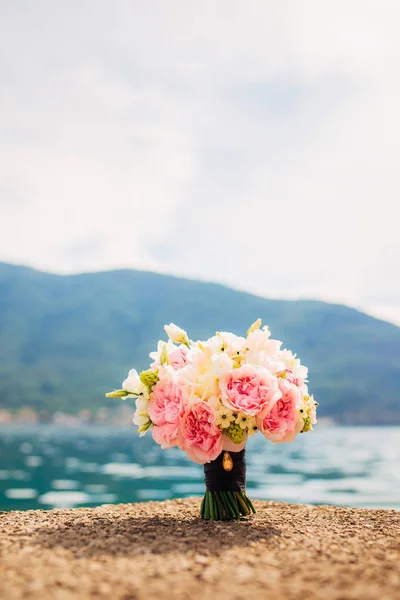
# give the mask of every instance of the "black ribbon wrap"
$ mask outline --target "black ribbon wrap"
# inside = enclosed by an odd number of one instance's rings
[[[245,491],[246,485],[246,471],[245,448],[239,452],[229,452],[233,463],[233,467],[231,471],[225,471],[222,463],[225,452],[224,450],[214,461],[204,464],[204,469],[206,489],[211,492],[230,491]]]

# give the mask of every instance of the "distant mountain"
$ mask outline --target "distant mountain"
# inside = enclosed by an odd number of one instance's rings
[[[40,272],[27,268],[0,263],[0,406],[14,410],[25,405],[53,412],[60,409],[69,412],[108,405],[104,392],[119,386],[129,368],[145,368],[148,364],[148,354],[163,335],[162,325],[172,321],[187,329],[194,340],[208,336],[219,330],[230,330],[243,335],[251,322],[260,317],[269,325],[273,336],[297,353],[309,368],[310,388],[320,403],[319,413],[345,423],[400,423],[400,328],[344,306],[315,301],[295,301],[266,299],[215,284],[188,280],[147,272],[125,270],[67,276],[62,276]]]

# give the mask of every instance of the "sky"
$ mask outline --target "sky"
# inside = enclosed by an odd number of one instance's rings
[[[400,325],[400,38],[398,31],[400,8],[399,0],[276,0],[145,0],[71,0],[67,2],[14,0],[0,4],[0,260],[59,273],[125,268],[144,269],[222,283],[267,297],[314,298],[350,305]]]

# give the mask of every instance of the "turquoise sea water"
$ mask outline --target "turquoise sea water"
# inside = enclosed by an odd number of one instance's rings
[[[52,425],[18,426],[4,425],[0,427],[0,510],[21,510],[60,507],[92,506],[101,504],[164,499],[202,494],[204,490],[202,466],[191,463],[177,448],[162,452],[149,436],[139,439],[134,428],[111,428],[96,426],[72,428],[63,428]],[[316,428],[313,433],[300,435],[293,444],[275,445],[266,441],[260,433],[247,444],[247,487],[249,495],[255,499],[268,499],[299,503],[346,505],[356,507],[375,507],[400,509],[400,428]]]

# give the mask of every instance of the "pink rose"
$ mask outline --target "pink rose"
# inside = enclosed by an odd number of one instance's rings
[[[201,401],[187,405],[184,410],[182,416],[179,431],[179,444],[181,449],[185,450],[189,458],[196,463],[203,464],[211,461],[218,457],[222,450],[222,432],[215,426],[214,422],[215,418],[213,409],[206,402]]]
[[[183,368],[188,362],[187,357],[187,353],[188,349],[185,347],[179,347],[170,352],[168,356],[169,364],[171,366],[176,370]],[[149,366],[153,370],[158,370],[161,366],[160,360],[158,358]]]
[[[169,364],[175,369],[180,369],[184,367],[187,363],[187,348],[183,347],[180,347],[175,350],[169,354]]]
[[[174,446],[177,444],[179,417],[182,401],[182,393],[179,385],[171,379],[166,378],[158,381],[153,389],[148,407],[148,411],[150,418],[154,425],[152,433],[154,440],[161,445],[162,449]]]
[[[289,382],[295,384],[293,385],[299,386],[299,381],[298,379],[291,370],[287,369],[284,371],[282,371],[278,373],[277,374],[278,377],[281,376]]]
[[[248,364],[245,364],[239,368],[234,369],[222,377],[219,382],[219,386],[222,394],[222,401],[227,407],[237,412],[242,412],[248,415],[253,416],[268,412],[282,395],[279,389],[277,378],[265,369]]]
[[[266,438],[276,443],[292,441],[299,431],[299,425],[303,423],[299,411],[299,403],[301,399],[300,392],[297,386],[284,379],[279,379],[279,386],[282,396],[265,416],[259,420],[259,428]]]

